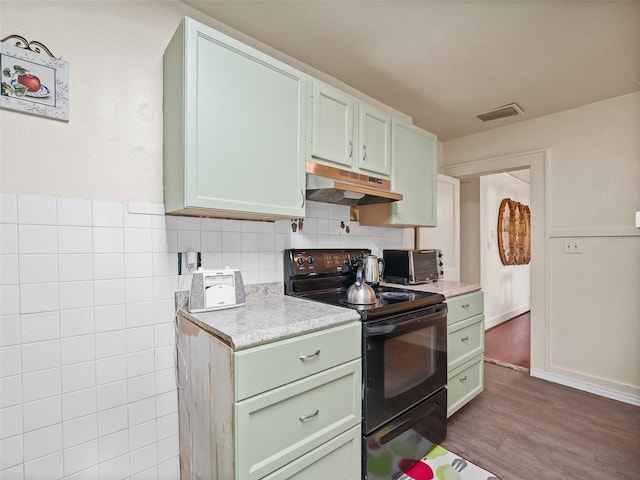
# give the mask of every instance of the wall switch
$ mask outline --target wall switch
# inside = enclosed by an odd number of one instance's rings
[[[564,239],[564,248],[563,250],[565,254],[578,254],[582,253],[582,245],[581,240],[577,239]]]

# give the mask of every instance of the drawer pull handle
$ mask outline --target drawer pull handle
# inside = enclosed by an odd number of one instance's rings
[[[299,419],[301,422],[305,422],[310,420],[318,416],[319,412],[319,410],[316,410],[314,413],[307,415],[300,416]]]
[[[466,375],[458,380],[461,381],[459,382],[463,383],[467,381],[467,377]]]
[[[298,358],[303,362],[305,362],[316,358],[319,357],[320,353],[320,349],[317,350],[317,351],[312,354],[304,355],[302,355]]]
[[[469,340],[469,336],[468,335],[466,336],[461,338],[460,340],[463,342],[465,342]]]
[[[461,306],[462,308],[466,310],[467,309],[470,307],[470,304],[465,304]]]

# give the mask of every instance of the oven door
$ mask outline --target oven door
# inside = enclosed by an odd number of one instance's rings
[[[442,388],[438,392],[393,420],[383,427],[366,436],[363,436],[363,479],[370,480],[387,480],[399,478],[435,446],[445,439],[447,427],[446,422],[446,407],[447,403],[446,388]]]
[[[368,434],[398,415],[415,405],[446,385],[447,379],[447,344],[446,325],[447,307],[444,302],[427,308],[397,315],[372,322],[363,322],[363,432]]]

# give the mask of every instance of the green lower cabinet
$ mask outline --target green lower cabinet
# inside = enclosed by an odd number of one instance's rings
[[[448,373],[447,398],[447,417],[451,416],[466,404],[483,391],[484,379],[484,364],[483,353]]]

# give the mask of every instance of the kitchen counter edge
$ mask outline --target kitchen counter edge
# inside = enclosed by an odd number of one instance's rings
[[[465,283],[447,280],[440,280],[436,282],[413,285],[404,285],[393,283],[389,283],[383,282],[382,285],[426,292],[443,294],[447,298],[448,298],[480,290],[482,285]]]
[[[259,291],[247,292],[244,306],[201,313],[191,313],[185,308],[178,309],[178,314],[224,342],[236,351],[335,326],[346,323],[360,320],[359,314],[352,309],[323,304],[263,289]]]

